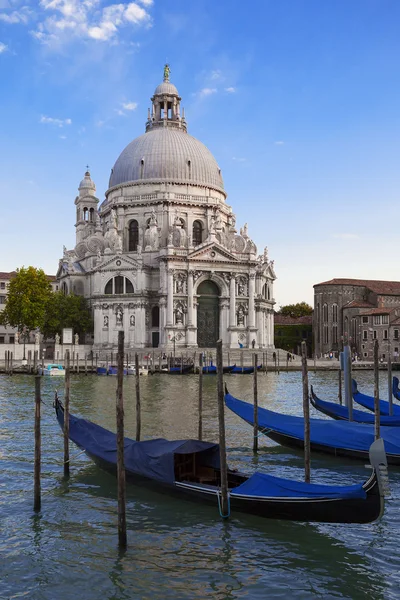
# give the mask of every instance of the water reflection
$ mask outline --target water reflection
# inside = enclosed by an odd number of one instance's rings
[[[307,525],[274,521],[236,514],[227,522],[220,520],[217,507],[206,507],[129,486],[127,499],[128,549],[122,555],[117,548],[116,480],[101,471],[72,446],[71,477],[67,482],[63,477],[63,441],[51,405],[55,388],[62,398],[61,381],[43,380],[42,437],[42,480],[43,494],[41,515],[33,515],[33,485],[32,476],[34,397],[34,378],[15,376],[11,378],[0,377],[0,417],[2,430],[0,464],[0,554],[0,598],[26,597],[32,600],[72,599],[77,595],[85,600],[139,598],[214,598],[219,599],[280,597],[311,598],[398,598],[400,562],[396,542],[400,531],[400,470],[390,472],[392,497],[382,523],[369,525]],[[197,436],[197,377],[155,377],[141,378],[142,407],[142,428],[145,437],[163,436],[171,439]],[[229,464],[249,473],[257,469],[300,479],[303,475],[303,455],[277,445],[266,438],[260,438],[261,450],[257,457],[252,454],[252,429],[231,413],[226,413]],[[115,431],[115,378],[73,376],[71,390],[71,411]],[[259,376],[259,404],[294,414],[301,414],[301,381],[299,373],[280,373]],[[326,457],[312,456],[313,481],[337,483],[358,482],[367,476],[362,464]],[[215,442],[218,436],[215,377],[204,377],[204,438]],[[320,396],[333,401],[337,394],[337,373],[311,373],[310,378]],[[135,436],[135,394],[133,378],[127,378],[124,391],[127,436]],[[249,401],[253,397],[251,376],[226,377],[230,392]],[[360,388],[368,394],[372,388],[372,373],[362,373],[359,377]],[[383,398],[387,383],[381,380]]]

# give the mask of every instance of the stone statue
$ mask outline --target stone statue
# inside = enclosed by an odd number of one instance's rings
[[[139,245],[137,247],[137,254],[140,256],[142,253],[142,247],[143,246]]]
[[[164,71],[163,73],[164,77],[164,81],[169,81],[170,72],[171,72],[170,68],[168,63],[167,62],[164,66]]]
[[[248,225],[246,222],[243,229],[243,237],[248,237]]]
[[[123,311],[121,306],[118,306],[116,310],[116,324],[118,325],[122,325],[123,319]]]
[[[79,345],[79,335],[77,333],[74,335],[74,339],[75,345]]]
[[[37,331],[37,333],[35,333],[35,344],[40,344],[40,335]]]
[[[244,325],[244,311],[242,307],[239,307],[237,314],[237,322],[238,326],[243,325]]]
[[[65,257],[67,253],[67,249],[65,245],[63,245],[63,256]]]
[[[181,307],[179,305],[176,309],[175,316],[176,314],[176,324],[182,324],[183,322],[183,312]]]
[[[244,281],[239,281],[238,286],[238,295],[240,296],[244,296],[245,294],[245,286],[243,282]]]
[[[135,315],[131,315],[130,318],[130,326],[133,326],[131,327],[135,326]]]
[[[151,213],[150,220],[150,225],[158,225],[156,214],[154,208],[153,209]]]
[[[20,335],[18,331],[17,331],[14,336],[14,343],[17,344],[19,343],[19,339]]]
[[[122,239],[121,235],[117,234],[116,235],[114,245],[114,250],[118,253],[122,253]]]
[[[267,245],[264,249],[263,258],[264,256],[264,261],[267,262],[268,260],[268,249]]]
[[[97,251],[97,260],[100,261],[101,261],[102,255],[101,256],[101,251],[100,246]]]
[[[184,284],[183,279],[179,278],[176,282],[176,293],[183,293]]]
[[[172,246],[173,244],[173,231],[171,230],[168,235],[168,246]]]
[[[216,231],[216,221],[214,216],[212,216],[210,220],[210,224],[209,229],[210,234],[214,234]]]
[[[117,229],[117,214],[115,209],[112,209],[111,212],[111,227]]]
[[[57,332],[55,335],[55,343],[56,345],[60,344],[60,336]]]
[[[106,314],[103,319],[103,325],[104,327],[108,327],[109,323],[109,318]]]
[[[222,229],[222,221],[220,213],[218,213],[215,219],[215,225],[216,229]]]

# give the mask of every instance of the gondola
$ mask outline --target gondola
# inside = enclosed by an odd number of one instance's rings
[[[395,376],[394,375],[392,382],[392,390],[393,396],[397,399],[395,400],[400,400],[399,380],[396,376]]]
[[[358,391],[357,383],[353,378],[352,383],[352,389],[353,397],[354,401],[364,407],[373,412],[375,411],[374,404],[374,397],[363,394]],[[379,400],[380,414],[385,416],[389,416],[389,401]],[[396,416],[400,418],[400,406],[392,405],[393,410],[392,412],[393,416]]]
[[[194,369],[194,365],[193,364],[191,365],[186,365],[182,366],[182,369],[180,366],[176,367],[170,367],[170,369],[163,370],[160,372],[171,374],[188,374],[193,373]]]
[[[254,373],[254,368],[253,366],[249,367],[244,367],[236,366],[236,364],[230,372],[232,374],[250,374]],[[258,365],[260,366],[257,366],[257,370],[260,370],[262,367],[262,365]]]
[[[217,372],[217,367],[214,365],[210,365],[208,366],[203,366],[203,374],[216,374]],[[223,367],[223,373],[227,374],[232,372],[232,370],[237,366],[235,365],[231,365],[233,366],[229,366]]]
[[[323,419],[312,419],[310,421],[310,445],[312,451],[367,461],[369,449],[374,440],[374,426],[370,425],[343,421],[334,421]],[[258,412],[258,430],[283,446],[304,449],[304,418],[302,417],[281,414],[259,407]],[[396,427],[381,427],[381,436],[384,441],[388,464],[400,465],[400,429]],[[235,398],[229,394],[226,389],[225,400],[226,406],[248,423],[253,425],[254,408],[252,404]]]
[[[347,406],[319,399],[315,394],[312,385],[311,387],[310,400],[312,405],[320,412],[328,416],[337,420],[349,421],[349,411]],[[353,422],[357,423],[374,424],[375,420],[375,416],[369,412],[361,411],[353,408],[352,417]],[[384,426],[390,426],[400,427],[400,417],[396,416],[380,416],[380,424]]]
[[[238,511],[263,517],[296,521],[343,523],[364,523],[377,520],[383,513],[384,503],[386,458],[383,446],[378,440],[370,449],[370,458],[373,474],[362,484],[339,486],[312,484],[277,477],[257,472],[250,476],[228,469],[229,504],[231,511]],[[182,440],[172,441],[157,439],[138,442],[125,438],[124,455],[126,479],[130,482],[201,503],[220,506],[220,462],[219,445],[195,440]],[[100,467],[115,474],[117,466],[116,435],[109,431],[87,420],[70,415],[69,422],[69,438],[80,448]],[[63,428],[64,408],[56,397],[55,408],[59,425]]]

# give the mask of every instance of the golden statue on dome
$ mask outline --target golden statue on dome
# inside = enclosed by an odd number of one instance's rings
[[[169,76],[171,71],[168,63],[166,63],[164,67],[164,81],[169,81]]]

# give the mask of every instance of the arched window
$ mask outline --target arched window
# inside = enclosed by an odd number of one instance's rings
[[[61,286],[61,290],[64,295],[67,295],[68,293],[68,288],[66,283],[64,281]]]
[[[132,220],[129,224],[129,240],[128,251],[137,251],[137,248],[139,240],[139,232],[138,221],[136,220]]]
[[[157,306],[152,307],[151,316],[152,327],[159,327],[159,307]]]
[[[83,209],[83,217],[84,221],[87,221],[88,219],[88,209],[89,208],[85,207]]]
[[[196,246],[201,244],[202,242],[203,228],[201,221],[196,220],[193,224],[192,233],[193,245]]]
[[[104,294],[110,294],[108,295],[116,294],[120,295],[125,294],[133,294],[134,290],[132,282],[128,278],[121,276],[116,276],[108,281],[105,287]]]
[[[89,221],[93,223],[94,221],[94,208],[90,208],[89,211]]]

